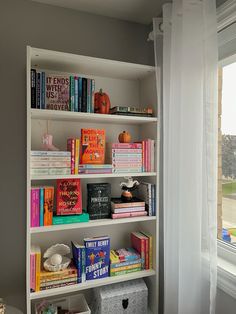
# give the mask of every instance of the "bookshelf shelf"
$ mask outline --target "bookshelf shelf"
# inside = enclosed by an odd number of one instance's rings
[[[93,280],[87,281],[84,283],[79,284],[65,287],[56,288],[38,292],[31,293],[30,295],[30,299],[33,300],[40,299],[45,297],[49,297],[53,296],[58,295],[75,292],[92,288],[98,287],[115,283],[122,282],[134,279],[148,277],[153,276],[157,273],[153,270],[151,269],[149,270],[145,270],[132,273],[124,275],[119,275],[121,276],[102,278],[104,279]]]
[[[137,64],[84,56],[67,53],[27,47],[27,205],[27,226],[26,265],[26,280],[27,314],[33,313],[32,306],[35,300],[67,294],[85,290],[90,298],[92,292],[88,289],[139,278],[144,278],[149,290],[149,313],[158,313],[158,294],[159,278],[158,271],[159,249],[159,174],[161,170],[159,162],[160,144],[160,129],[161,121],[160,108],[157,104],[157,93],[155,67]],[[152,245],[153,269],[144,270],[114,277],[108,277],[79,284],[30,293],[30,261],[31,245],[40,246],[43,255],[47,248],[56,243],[62,243],[70,245],[72,239],[81,243],[85,237],[108,235],[111,240],[111,248],[129,247],[130,243],[130,232],[141,230],[152,235],[153,240]],[[132,217],[128,218],[92,220],[88,222],[38,227],[32,228],[30,212],[31,200],[31,186],[55,185],[57,179],[81,179],[82,197],[82,206],[86,208],[87,188],[87,183],[109,183],[112,188],[111,196],[116,197],[120,195],[120,182],[122,177],[133,177],[137,179],[156,186],[156,216]],[[104,129],[106,133],[106,143],[117,143],[118,135],[125,130],[131,134],[132,142],[136,142],[148,139],[156,141],[154,150],[155,156],[154,163],[150,169],[155,169],[154,172],[89,174],[65,175],[33,175],[31,169],[31,150],[39,150],[42,146],[42,138],[45,133],[53,134],[53,142],[61,151],[66,150],[67,138],[80,138],[82,128],[91,128]],[[67,76],[74,75],[81,77],[93,79],[95,83],[95,92],[101,88],[108,94],[111,100],[112,106],[131,106],[144,108],[149,106],[153,111],[153,117],[115,115],[40,109],[31,109],[31,68],[48,73]]]
[[[156,221],[156,217],[154,216],[148,216],[146,217],[133,217],[129,218],[113,219],[108,219],[92,220],[88,222],[80,223],[69,224],[59,225],[50,226],[38,227],[31,228],[30,231],[31,234],[37,234],[51,232],[58,232],[62,231],[75,229],[90,228],[98,227],[103,226],[118,225],[120,224],[131,223]]]
[[[62,179],[77,178],[84,179],[103,178],[113,178],[130,177],[128,176],[137,177],[154,177],[157,175],[156,172],[145,172],[135,173],[129,172],[131,173],[121,173],[101,174],[88,174],[68,175],[31,175],[31,179],[32,181],[37,180],[35,181],[42,180],[51,180]]]
[[[92,113],[74,112],[64,111],[35,109],[31,109],[31,118],[34,119],[46,120],[61,121],[87,122],[91,123],[95,123],[118,124],[130,124],[134,125],[152,123],[157,123],[158,119],[155,117],[149,117],[127,116],[120,115],[100,114]]]

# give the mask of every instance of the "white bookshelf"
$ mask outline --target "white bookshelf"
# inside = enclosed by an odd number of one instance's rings
[[[159,116],[156,91],[155,68],[151,66],[135,64],[52,51],[37,48],[27,47],[27,220],[26,281],[27,313],[31,314],[31,305],[34,300],[85,290],[88,295],[93,288],[143,277],[149,289],[149,303],[150,313],[158,313],[158,266],[159,204],[157,204],[157,217],[138,217],[113,220],[105,219],[82,223],[32,228],[30,226],[30,191],[31,185],[44,184],[55,184],[57,178],[80,178],[82,183],[83,207],[86,207],[86,184],[92,182],[110,182],[112,187],[112,196],[120,196],[119,184],[124,176],[130,176],[156,184],[157,192],[157,200],[159,200]],[[153,235],[153,269],[132,273],[126,275],[95,280],[76,285],[32,293],[30,293],[30,244],[39,244],[43,252],[49,246],[55,243],[61,243],[70,244],[71,239],[80,242],[87,236],[109,235],[111,239],[111,248],[117,248],[129,246],[129,236],[132,231],[145,230]],[[148,138],[154,139],[156,143],[155,171],[147,173],[105,174],[94,174],[36,176],[30,174],[30,151],[40,149],[42,135],[46,132],[53,134],[53,143],[63,151],[66,147],[66,139],[70,137],[80,137],[81,128],[104,128],[106,132],[106,142],[112,142],[117,141],[118,134],[125,130],[130,132],[133,141]],[[31,109],[30,71],[32,67],[51,73],[64,73],[77,74],[95,79],[96,91],[101,88],[109,94],[113,106],[120,105],[130,105],[138,107],[152,106],[154,113],[154,117],[120,116],[47,110]]]

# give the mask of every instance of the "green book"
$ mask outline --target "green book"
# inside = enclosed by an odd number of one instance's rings
[[[53,216],[53,225],[68,224],[79,223],[84,222],[88,222],[89,220],[89,214],[87,213],[82,213],[84,214],[77,215],[73,215],[57,216]]]
[[[74,76],[70,76],[70,111],[74,111],[75,103],[75,81]]]
[[[123,275],[134,272],[139,271],[141,271],[141,267],[136,267],[136,268],[124,270],[115,272],[110,272],[110,276],[116,276]]]

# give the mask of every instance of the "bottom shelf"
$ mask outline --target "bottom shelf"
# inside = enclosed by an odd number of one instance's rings
[[[43,291],[35,292],[30,294],[30,299],[33,300],[64,294],[70,293],[83,290],[97,287],[115,283],[141,278],[152,276],[156,274],[157,273],[153,270],[141,270],[143,271],[134,272],[129,274],[117,276],[115,277],[109,277],[101,279],[87,281],[83,283],[71,286],[56,288]]]

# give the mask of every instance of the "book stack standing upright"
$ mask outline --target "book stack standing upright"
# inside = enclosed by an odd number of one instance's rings
[[[145,202],[142,200],[134,197],[131,202],[124,202],[119,198],[112,198],[111,201],[112,218],[114,219],[132,217],[145,216],[147,215],[147,211],[145,209]]]
[[[139,198],[145,202],[145,208],[149,216],[155,216],[156,214],[156,185],[148,182],[145,182],[141,181],[137,189],[134,193]]]
[[[109,143],[107,152],[108,152],[107,160],[112,163],[114,173],[121,173],[142,172],[142,163],[143,165],[142,158],[143,153],[142,150],[142,144],[140,143]]]
[[[152,254],[153,244],[153,240],[152,236],[147,233],[143,232],[132,232],[131,235],[131,244],[134,249],[138,251],[141,257],[142,261],[142,269],[146,269],[147,270],[152,268]]]
[[[80,139],[76,138],[71,138],[67,139],[67,152],[68,150],[71,154],[71,174],[77,174],[79,173],[79,169],[80,153]]]
[[[30,164],[31,170],[31,174],[34,175],[66,175],[71,173],[71,152],[65,151],[31,151]]]

